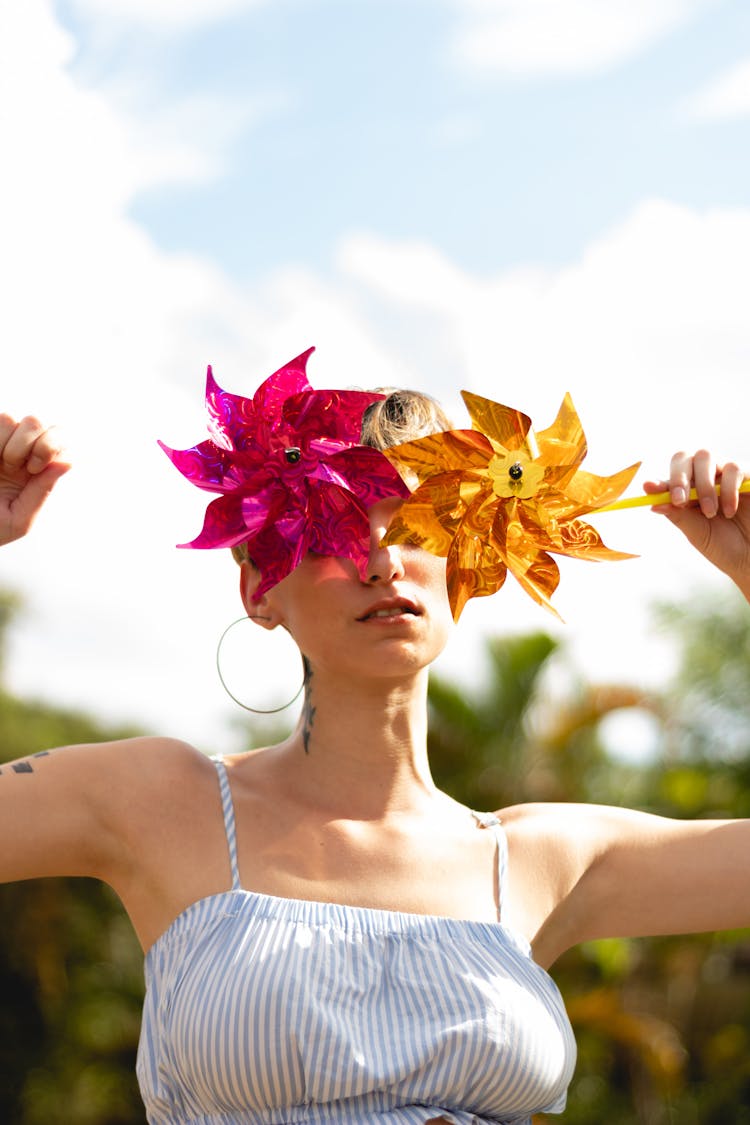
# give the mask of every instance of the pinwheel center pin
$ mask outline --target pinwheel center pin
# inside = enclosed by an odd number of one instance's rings
[[[503,450],[495,453],[489,462],[487,470],[494,494],[500,498],[507,499],[514,497],[527,500],[536,494],[544,479],[544,468],[519,451]]]
[[[301,448],[294,446],[296,447],[289,447],[285,449],[284,454],[287,463],[292,464],[297,464],[301,459]]]

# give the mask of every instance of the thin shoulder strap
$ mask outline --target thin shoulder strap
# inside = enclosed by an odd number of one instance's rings
[[[508,863],[508,847],[506,834],[501,821],[494,813],[474,813],[476,818],[481,827],[490,829],[496,840],[497,872],[498,921],[502,921],[502,913],[506,890]]]
[[[232,879],[232,890],[241,889],[241,884],[238,866],[236,828],[233,804],[227,771],[224,761],[220,756],[211,757],[218,774],[220,788],[223,816],[229,854]]]

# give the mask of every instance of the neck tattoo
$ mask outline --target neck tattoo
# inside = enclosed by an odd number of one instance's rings
[[[304,686],[305,692],[302,713],[302,737],[305,754],[309,754],[309,746],[316,709],[312,704],[311,693],[311,683],[313,675],[312,669],[307,657],[303,656],[304,678]]]

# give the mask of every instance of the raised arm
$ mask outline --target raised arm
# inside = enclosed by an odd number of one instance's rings
[[[84,747],[62,752],[41,751],[40,755],[0,764],[0,881],[59,874],[98,874],[102,865],[104,837],[99,831],[96,786],[86,786],[85,779],[95,777],[102,771],[91,768],[101,752]],[[30,415],[18,421],[7,414],[0,414],[0,547],[25,536],[57,481],[69,468],[54,432]],[[3,747],[4,755],[13,755],[13,747]]]
[[[17,421],[7,414],[0,414],[0,546],[21,538],[26,534],[57,481],[68,471],[70,465],[63,457],[55,431],[44,427],[36,418],[29,416]]]
[[[0,764],[0,883],[51,876],[90,876],[104,880],[119,893],[145,948],[187,903],[204,895],[204,884],[186,892],[181,863],[186,863],[188,872],[201,872],[202,835],[194,829],[208,796],[217,826],[222,825],[217,807],[219,798],[214,767],[202,753],[175,739],[142,737],[110,742],[68,746]],[[217,882],[225,875],[220,869]]]
[[[545,967],[553,963],[562,952],[580,942],[608,937],[638,937],[719,930],[750,926],[750,820],[678,820],[622,808],[568,804],[519,806],[502,812],[510,847],[510,900],[506,919],[523,931],[532,943],[535,956]]]
[[[510,919],[528,936],[541,963],[548,966],[568,947],[589,939],[695,932],[750,926],[750,820],[676,820],[625,809],[588,805],[528,805],[502,811],[510,846]],[[647,493],[669,491],[672,502],[654,509],[673,523],[696,549],[731,578],[750,601],[750,494],[739,491],[746,476],[736,463],[721,465],[704,449],[693,456],[680,452],[672,458],[668,480],[646,482]],[[696,489],[697,498],[690,499],[690,488]]]
[[[210,823],[222,831],[216,770],[203,754],[179,740],[146,736],[124,740],[63,747],[0,763],[0,883],[51,876],[93,876],[108,882],[120,895],[145,949],[186,904],[205,895],[226,876],[223,848],[218,847],[219,871],[203,864],[203,836],[194,830],[206,801],[213,802]],[[70,467],[61,454],[56,434],[31,416],[18,420],[0,414],[0,547],[25,536],[57,481]],[[15,748],[5,745],[1,757],[13,758]]]
[[[80,747],[61,752],[40,751],[39,755],[0,764],[0,882],[54,874],[100,874],[106,849],[106,826],[99,824],[97,787],[90,782],[102,773],[93,764],[101,759],[100,748]],[[18,421],[7,414],[0,414],[0,547],[25,536],[56,483],[71,466],[63,459],[55,432],[30,415]],[[13,747],[3,747],[4,754],[13,754]]]
[[[119,841],[114,831],[113,797],[122,769],[123,743],[110,743],[65,747],[39,753],[0,765],[0,882],[59,875],[76,875],[109,878],[118,860]]]
[[[719,466],[708,450],[700,450],[693,457],[681,451],[672,457],[669,480],[645,483],[645,490],[650,493],[669,490],[673,503],[654,507],[655,511],[669,519],[698,551],[733,580],[746,598],[750,601],[750,493],[740,493],[740,487],[747,476],[735,462]],[[691,500],[689,496],[692,486],[697,491],[697,499]]]

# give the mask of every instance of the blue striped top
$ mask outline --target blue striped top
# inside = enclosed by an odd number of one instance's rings
[[[148,951],[145,967],[147,989],[136,1069],[150,1125],[418,1125],[440,1115],[456,1125],[528,1123],[533,1112],[562,1112],[575,1060],[575,1043],[560,995],[551,978],[531,959],[528,945],[504,925],[270,896],[241,888],[231,794],[224,763],[217,761],[232,873],[232,889],[200,900],[183,911]],[[494,815],[476,813],[479,823],[497,833],[501,898],[507,860],[506,836]]]

